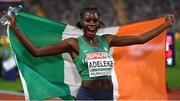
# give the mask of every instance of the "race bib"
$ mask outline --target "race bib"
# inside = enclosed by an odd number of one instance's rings
[[[88,64],[89,73],[89,77],[93,77],[104,76],[111,76],[111,72],[114,64],[114,61],[111,55],[106,52],[97,52],[95,53],[90,53],[86,54],[86,60]]]

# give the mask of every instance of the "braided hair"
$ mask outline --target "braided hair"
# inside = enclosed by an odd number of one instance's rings
[[[100,13],[98,9],[93,7],[86,7],[82,9],[80,13],[80,19],[83,19],[85,15],[86,12],[92,11],[96,12],[98,17],[100,17]],[[81,21],[77,22],[76,27],[80,28],[81,30],[83,27],[80,22]],[[100,27],[98,28],[104,27],[104,24],[101,20],[100,22]]]

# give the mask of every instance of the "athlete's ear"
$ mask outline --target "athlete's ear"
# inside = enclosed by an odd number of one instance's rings
[[[106,27],[105,26],[105,25],[101,20],[98,28]]]

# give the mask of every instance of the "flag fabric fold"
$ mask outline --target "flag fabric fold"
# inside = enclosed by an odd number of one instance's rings
[[[115,60],[115,67],[112,73],[113,77],[112,78],[114,86],[114,98],[117,99],[167,99],[166,89],[166,85],[165,64],[165,39],[166,33],[165,30],[162,34],[147,43],[143,45],[138,45],[123,47],[118,47],[112,48],[111,52]],[[52,98],[57,97],[61,98],[65,100],[71,100],[75,98],[78,89],[81,83],[81,80],[75,66],[72,61],[69,54],[65,53],[52,56],[33,57],[17,38],[13,33],[13,31],[8,27],[7,31],[10,39],[11,48],[15,54],[16,63],[18,67],[21,78],[26,100],[40,100]],[[82,30],[79,29],[73,26],[55,21],[49,20],[45,18],[30,14],[26,12],[21,11],[17,16],[16,22],[18,27],[20,28],[23,33],[32,43],[38,47],[41,47],[53,44],[58,44],[63,40],[67,38],[73,37],[77,37],[83,34]],[[97,32],[100,35],[104,34],[123,35],[136,35],[141,34],[163,23],[165,18],[159,18],[152,20],[146,21],[133,24],[124,25],[120,27],[118,26],[101,29]]]

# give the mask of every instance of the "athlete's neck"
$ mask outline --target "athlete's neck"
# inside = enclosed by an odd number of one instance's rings
[[[96,35],[95,37],[88,37],[84,35],[83,34],[83,39],[84,37],[85,41],[87,41],[87,42],[92,44],[95,43],[96,39]]]
[[[83,35],[82,37],[84,41],[85,41],[90,45],[94,47],[98,46],[99,45],[99,41],[97,37],[96,36],[94,37],[90,37],[90,38]]]

